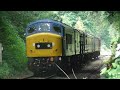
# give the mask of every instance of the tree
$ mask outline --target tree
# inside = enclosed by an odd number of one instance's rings
[[[47,11],[0,11],[0,41],[2,44],[4,48],[3,53],[3,64],[0,68],[0,78],[3,78],[9,75],[13,75],[16,72],[21,72],[25,70],[26,70],[27,66],[26,50],[25,45],[25,36],[24,36],[26,25],[27,27],[27,24],[33,21],[40,19],[48,18],[52,18],[54,16],[53,12]],[[5,70],[7,71],[4,71]]]

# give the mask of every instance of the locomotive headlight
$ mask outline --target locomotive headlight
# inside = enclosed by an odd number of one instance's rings
[[[56,44],[53,42],[52,45],[53,46]]]
[[[47,47],[50,47],[52,45],[48,44]]]
[[[59,57],[60,62],[61,61],[61,57]]]
[[[37,48],[40,48],[40,45],[38,43]]]

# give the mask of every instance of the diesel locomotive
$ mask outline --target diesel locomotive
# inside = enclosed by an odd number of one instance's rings
[[[45,19],[43,20],[39,20],[29,23],[26,29],[26,52],[28,59],[28,68],[35,74],[40,74],[46,72],[51,72],[55,70],[56,68],[55,63],[56,63],[64,70],[68,70],[69,66],[73,68],[80,65],[82,62],[86,62],[88,59],[97,58],[100,54],[100,45],[101,43],[99,38],[93,36],[79,30],[73,28],[68,25],[64,24],[64,23],[49,19]]]

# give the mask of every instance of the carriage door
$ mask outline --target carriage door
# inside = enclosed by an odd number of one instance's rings
[[[74,36],[74,30],[70,28],[65,28],[65,35],[64,33],[65,37],[65,40],[66,38],[65,43],[65,52],[66,56],[76,55],[75,54],[75,49]]]
[[[83,54],[85,49],[85,45],[84,38],[85,40],[84,35],[83,33],[80,33],[80,54]]]
[[[79,38],[80,34],[79,31],[75,30],[75,47],[76,55],[80,54],[80,36]]]

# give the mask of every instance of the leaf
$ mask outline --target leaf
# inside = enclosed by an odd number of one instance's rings
[[[117,64],[116,63],[112,63],[113,68],[117,68]]]
[[[102,69],[100,75],[105,74],[107,70],[107,67],[106,67]]]

